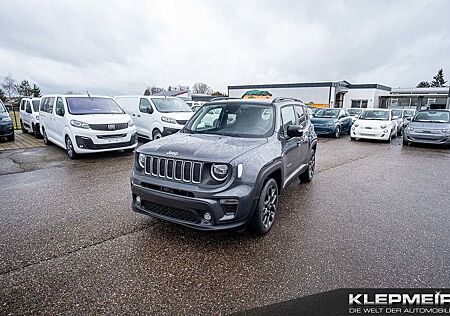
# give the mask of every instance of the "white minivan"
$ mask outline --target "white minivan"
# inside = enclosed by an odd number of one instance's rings
[[[179,98],[159,96],[117,96],[113,99],[132,117],[136,125],[138,136],[147,139],[152,140],[160,138],[164,136],[176,133],[183,127],[193,114],[192,109],[188,106],[186,102]]]
[[[41,132],[43,136],[45,145],[51,142],[67,150],[70,159],[75,159],[78,154],[86,153],[123,150],[132,152],[137,145],[137,139],[136,128],[133,121],[129,115],[124,112],[112,98],[100,96],[72,95],[50,95],[42,97],[39,114]]]
[[[41,98],[23,98],[20,103],[20,107],[19,111],[20,115],[20,121],[22,132],[26,133],[28,132],[33,133],[36,138],[40,137],[39,116],[39,107]]]

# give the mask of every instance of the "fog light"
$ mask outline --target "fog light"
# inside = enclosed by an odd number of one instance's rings
[[[213,218],[212,217],[211,213],[207,212],[206,212],[203,217],[205,221],[209,221]]]
[[[389,131],[386,129],[382,132],[387,133]]]
[[[141,204],[141,197],[140,196],[136,196],[136,204],[139,205]]]

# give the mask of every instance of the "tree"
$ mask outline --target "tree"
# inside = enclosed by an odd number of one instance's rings
[[[215,92],[211,93],[211,96],[221,97],[222,96],[226,96],[226,95],[219,91],[213,91]]]
[[[26,80],[22,80],[21,84],[16,88],[20,96],[32,96],[31,87],[28,81]]]
[[[434,87],[444,87],[447,81],[444,80],[444,73],[442,68],[440,68],[435,76],[433,77],[433,81],[431,82],[431,86]]]
[[[144,92],[144,96],[147,96],[151,95],[150,89],[148,87]]]
[[[431,86],[429,82],[425,81],[421,81],[417,86],[417,88],[426,88]]]
[[[5,90],[8,97],[10,99],[14,96],[17,91],[16,81],[12,78],[11,74],[7,74],[9,75],[5,76],[1,84],[2,88]]]
[[[34,97],[40,97],[42,96],[41,92],[40,87],[35,84],[33,84],[33,87],[31,89],[31,95]]]
[[[208,94],[212,93],[212,90],[207,84],[203,83],[195,83],[192,89],[192,92],[196,94]]]
[[[1,88],[0,90],[0,100],[4,102],[6,101],[6,95],[5,95],[3,90]]]

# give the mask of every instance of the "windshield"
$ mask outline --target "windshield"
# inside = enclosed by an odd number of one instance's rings
[[[34,100],[32,101],[33,107],[34,112],[38,112],[39,110],[40,100]]]
[[[369,110],[365,110],[359,117],[359,119],[366,120],[389,120],[389,111]]]
[[[392,115],[398,117],[402,117],[402,110],[393,110],[392,113]]]
[[[152,98],[152,100],[158,112],[164,113],[173,112],[192,112],[192,111],[188,104],[184,101],[180,99],[174,98]]]
[[[350,116],[356,116],[362,113],[362,109],[349,109],[348,112]]]
[[[448,123],[449,121],[449,112],[443,111],[421,111],[416,114],[416,115],[413,120],[415,122],[422,122],[441,123]]]
[[[66,101],[68,106],[68,109],[71,114],[79,115],[88,114],[123,114],[123,111],[117,104],[114,100],[110,98],[96,97],[66,97]]]
[[[314,113],[314,117],[321,118],[337,118],[340,111],[339,109],[319,109]]]
[[[230,104],[225,104],[204,106],[197,111],[194,116],[187,124],[184,129],[184,132],[190,133],[222,135],[240,137],[267,137],[273,133],[274,125],[274,111],[272,106],[255,105],[245,104],[234,103]]]
[[[406,117],[410,117],[414,116],[414,110],[404,110],[404,116]]]

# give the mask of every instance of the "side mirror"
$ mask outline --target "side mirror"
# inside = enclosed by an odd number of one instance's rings
[[[153,109],[151,107],[147,107],[146,111],[148,114],[152,114],[153,113]]]
[[[57,108],[56,110],[56,114],[60,116],[64,116],[64,109],[60,108]]]
[[[302,137],[304,132],[302,127],[298,125],[289,125],[287,129],[287,136],[290,137]]]

